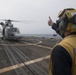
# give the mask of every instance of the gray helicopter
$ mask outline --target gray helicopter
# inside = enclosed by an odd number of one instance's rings
[[[17,27],[13,27],[12,21],[13,22],[18,22],[18,21],[7,19],[9,20],[5,19],[6,20],[2,20],[6,22],[0,22],[0,24],[2,27],[3,28],[2,33],[2,39],[13,40],[18,40],[22,38],[21,34],[20,36],[20,31]]]

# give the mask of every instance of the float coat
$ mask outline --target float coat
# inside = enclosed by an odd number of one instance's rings
[[[72,70],[72,75],[76,75],[76,35],[72,35],[74,34],[70,35],[69,35],[64,38],[60,43],[53,48],[52,52],[53,52],[54,48],[59,45],[62,46],[66,51],[67,49],[67,51],[71,57],[72,61],[72,67],[71,72]],[[49,75],[53,75],[52,72],[52,57],[50,57],[50,61],[49,70]],[[51,53],[51,54],[52,54],[53,53]]]

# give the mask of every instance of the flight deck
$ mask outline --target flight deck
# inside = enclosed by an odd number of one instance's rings
[[[49,38],[33,37],[25,37],[18,41],[9,41],[0,39],[0,75],[48,75],[49,67],[49,61],[51,52],[53,47],[58,41],[59,40]]]

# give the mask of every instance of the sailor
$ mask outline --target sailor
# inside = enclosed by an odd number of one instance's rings
[[[62,11],[58,14],[58,18],[59,18],[56,22],[56,23],[53,22],[49,16],[49,18],[48,25],[52,27],[52,29],[53,29],[63,38],[62,41],[53,48],[50,59],[49,71],[49,75],[76,75],[76,9],[70,8],[65,8],[67,9],[63,9],[63,11]]]

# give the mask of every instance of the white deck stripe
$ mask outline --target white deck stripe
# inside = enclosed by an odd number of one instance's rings
[[[35,44],[29,43],[27,44],[13,44],[15,45],[11,44],[11,46],[15,46],[13,45],[18,46],[23,46],[28,45],[32,45],[44,48],[49,49],[53,49],[53,48],[45,46]],[[0,44],[3,45],[7,45],[5,44]],[[10,45],[9,43],[8,45]]]
[[[21,67],[25,66],[23,65],[25,64],[22,63],[18,64],[11,66],[0,69],[0,73],[2,73],[13,70],[14,69]],[[41,60],[50,58],[50,55],[46,56],[45,58],[43,57],[36,59],[25,62],[23,62],[27,65],[29,65],[36,62],[43,61]]]

